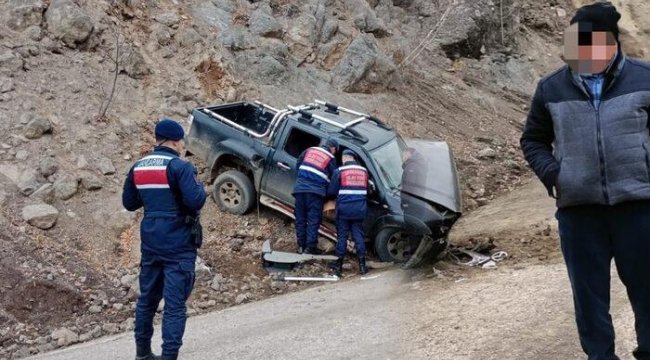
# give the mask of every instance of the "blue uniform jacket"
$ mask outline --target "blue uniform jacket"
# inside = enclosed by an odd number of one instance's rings
[[[332,175],[336,170],[336,160],[332,154],[328,150],[323,147],[311,147],[304,151],[299,158],[297,164],[298,171],[296,183],[293,190],[293,194],[300,193],[313,193],[325,197],[327,194],[328,186]]]
[[[337,218],[352,220],[362,220],[366,217],[367,211],[367,202],[368,174],[366,169],[358,164],[354,160],[346,163],[335,171],[330,183],[328,190],[328,196],[336,196],[336,214]]]
[[[202,185],[197,178],[197,171],[192,164],[179,158],[178,153],[171,149],[163,146],[158,146],[150,153],[136,162],[130,170],[124,183],[122,199],[123,207],[132,212],[144,206],[144,217],[141,224],[141,247],[143,255],[156,255],[170,257],[177,259],[189,259],[196,256],[196,249],[191,240],[191,226],[185,223],[186,215],[196,216],[204,204],[207,196]]]

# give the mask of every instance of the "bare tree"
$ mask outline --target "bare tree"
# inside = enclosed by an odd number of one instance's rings
[[[119,73],[119,69],[121,61],[121,50],[120,35],[118,31],[115,31],[115,52],[114,57],[110,56],[108,57],[114,65],[113,79],[111,88],[110,93],[106,95],[105,99],[101,103],[99,114],[97,119],[100,121],[104,121],[107,119],[106,115],[111,104],[113,100],[116,88]]]

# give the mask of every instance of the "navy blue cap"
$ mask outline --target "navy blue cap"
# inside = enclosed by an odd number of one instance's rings
[[[178,141],[184,138],[184,131],[181,125],[177,122],[173,120],[169,119],[163,119],[156,124],[155,129],[155,135],[157,140],[165,139],[167,140]]]
[[[356,156],[355,152],[349,149],[345,149],[342,153],[343,156],[349,156],[356,157]]]

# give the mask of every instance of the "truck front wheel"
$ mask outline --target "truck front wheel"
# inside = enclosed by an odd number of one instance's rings
[[[414,245],[413,239],[410,236],[406,234],[398,227],[387,227],[378,232],[375,238],[375,251],[381,261],[386,262],[403,263],[409,260],[417,248],[417,241]]]
[[[256,191],[250,179],[242,173],[236,170],[230,170],[223,173],[217,177],[214,183],[213,194],[213,198],[221,210],[237,215],[243,215],[252,209],[255,203]]]

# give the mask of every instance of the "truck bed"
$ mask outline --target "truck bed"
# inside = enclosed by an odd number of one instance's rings
[[[208,115],[211,115],[215,114],[255,133],[260,134],[264,134],[269,128],[276,112],[265,107],[259,104],[247,102],[239,102],[230,104],[216,106],[204,108],[208,110]],[[216,121],[226,122],[226,124],[233,125],[217,117],[211,116]]]

